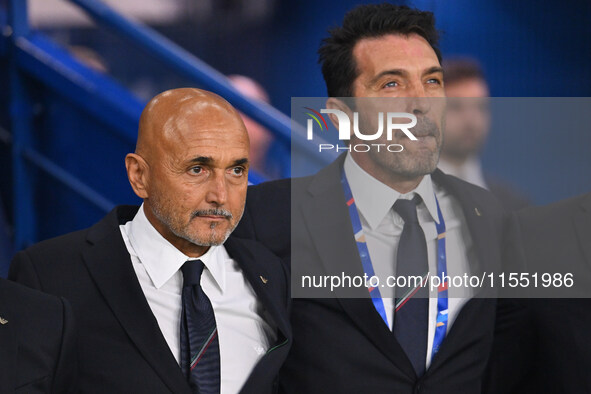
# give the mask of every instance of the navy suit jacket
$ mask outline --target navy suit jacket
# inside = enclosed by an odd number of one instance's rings
[[[138,206],[119,206],[91,228],[39,243],[16,254],[10,269],[10,278],[48,293],[63,296],[71,302],[79,328],[80,389],[85,392],[106,393],[191,393],[190,388],[163,336],[141,288],[118,226],[131,220],[138,210]],[[241,393],[271,393],[277,390],[276,377],[291,344],[291,330],[288,323],[289,290],[286,272],[276,256],[256,242],[231,236],[224,245],[231,257],[235,259],[264,307],[277,325],[277,340],[254,368]]]
[[[497,301],[491,298],[473,298],[463,307],[425,376],[417,377],[409,360],[390,330],[385,325],[368,298],[299,298],[293,300],[291,318],[294,342],[286,363],[280,374],[280,387],[286,393],[480,393],[483,375],[492,343]],[[270,248],[295,270],[295,256],[300,260],[318,262],[319,272],[338,272],[340,264],[360,270],[361,263],[354,239],[340,180],[344,155],[314,176],[290,180],[276,181],[251,187],[247,196],[246,213],[235,234],[258,240]],[[453,195],[460,202],[476,250],[479,266],[475,270],[499,269],[502,259],[502,249],[510,244],[512,223],[498,201],[490,192],[437,171],[432,176],[434,181]],[[292,241],[297,244],[292,253]]]

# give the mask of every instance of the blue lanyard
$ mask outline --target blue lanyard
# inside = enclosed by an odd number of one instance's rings
[[[448,283],[444,282],[447,271],[445,240],[446,227],[436,195],[435,197],[437,207],[439,223],[436,223],[437,233],[437,269],[442,285],[438,288],[436,325],[432,349],[432,359],[438,351],[446,335],[448,320]],[[366,275],[370,278],[375,276],[375,273],[358,213],[354,199],[347,179],[344,170],[341,177],[341,181],[352,225],[353,231],[363,268]],[[388,324],[387,316],[381,295],[378,287],[369,287],[368,290],[374,306],[387,326]]]

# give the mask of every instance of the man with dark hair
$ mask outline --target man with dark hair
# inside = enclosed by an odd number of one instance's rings
[[[416,272],[439,275],[441,264],[447,264],[449,274],[473,273],[498,267],[501,259],[501,246],[510,229],[504,210],[489,192],[435,170],[442,142],[443,116],[443,78],[433,15],[403,6],[384,4],[359,6],[345,16],[342,27],[333,29],[319,51],[329,95],[326,106],[352,115],[349,103],[337,96],[352,96],[362,119],[361,109],[386,98],[416,119],[415,141],[398,130],[390,139],[405,149],[395,153],[375,151],[362,152],[352,149],[311,177],[262,184],[249,189],[245,216],[237,231],[241,236],[257,238],[292,265],[292,293],[302,291],[298,274],[302,265],[307,263],[320,274],[341,273],[372,276],[369,267],[382,277],[403,276]],[[357,298],[322,296],[327,298],[294,298],[291,316],[294,338],[292,349],[280,376],[281,389],[288,393],[479,393],[493,335],[496,301],[490,298],[475,298],[473,292],[457,295],[443,286],[425,297],[421,285],[405,295],[396,291],[390,298],[365,287]],[[358,133],[350,136],[350,147],[360,142]],[[331,115],[335,127],[339,122]]]
[[[446,117],[446,124],[444,142],[438,167],[447,174],[456,176],[466,181],[489,190],[499,199],[508,210],[516,210],[529,205],[529,199],[506,182],[483,171],[480,160],[479,155],[486,141],[490,129],[489,88],[482,69],[476,60],[467,57],[448,59],[443,63],[445,78],[445,91],[448,98]]]
[[[322,40],[322,44],[318,52],[323,74],[327,88],[327,94],[331,97],[354,97],[353,85],[359,71],[356,57],[353,52],[357,43],[364,39],[383,37],[389,34],[408,36],[415,34],[423,38],[431,47],[441,64],[441,54],[437,45],[439,34],[435,27],[434,16],[428,12],[424,12],[404,6],[400,6],[384,3],[377,5],[368,5],[356,8],[345,15],[342,26],[330,30],[328,37]]]

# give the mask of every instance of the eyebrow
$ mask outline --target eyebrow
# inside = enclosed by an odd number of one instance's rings
[[[393,69],[387,70],[381,72],[373,78],[370,83],[373,84],[375,83],[383,77],[388,75],[399,76],[404,76],[408,74],[407,70],[401,69]],[[422,73],[423,76],[436,73],[443,73],[442,67],[438,66],[433,66]]]
[[[435,66],[426,70],[423,74],[423,75],[427,75],[437,73],[442,73],[443,75],[443,68],[439,66]]]
[[[199,156],[194,158],[189,162],[193,163],[202,164],[210,164],[215,161],[212,157],[204,156]],[[234,161],[233,166],[245,164],[249,162],[250,161],[246,158],[242,158]]]
[[[203,156],[199,156],[192,159],[191,158],[191,163],[195,163],[208,164],[214,161],[212,157]]]
[[[239,165],[246,164],[250,161],[246,158],[242,158],[237,160],[236,160],[233,165]]]

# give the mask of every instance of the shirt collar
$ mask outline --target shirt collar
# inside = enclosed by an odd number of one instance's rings
[[[131,245],[138,258],[145,268],[154,286],[158,289],[171,279],[187,260],[197,260],[187,256],[175,247],[162,236],[146,218],[143,203],[130,225],[128,234]],[[225,262],[229,257],[223,246],[211,246],[206,253],[198,258],[205,266],[222,292],[225,290]]]
[[[424,176],[418,186],[411,192],[404,194],[400,193],[381,182],[368,173],[357,164],[349,153],[345,157],[344,170],[352,192],[356,206],[363,216],[371,229],[376,229],[387,214],[388,214],[396,200],[400,198],[411,199],[416,193],[421,197],[430,215],[435,222],[439,223],[437,208],[431,176],[429,175]]]

